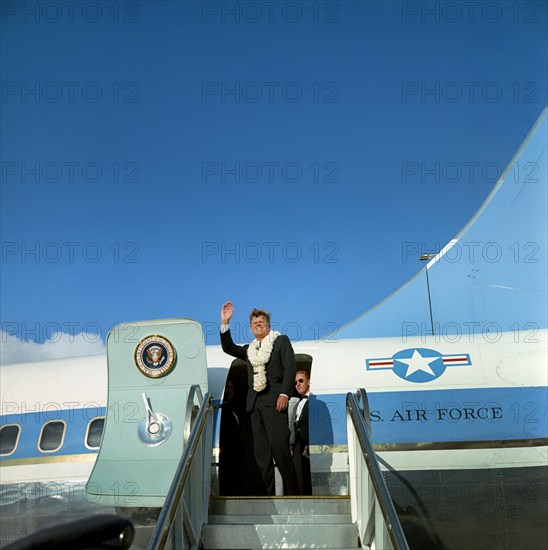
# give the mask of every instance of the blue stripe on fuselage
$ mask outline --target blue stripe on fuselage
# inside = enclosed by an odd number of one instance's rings
[[[372,392],[368,393],[373,440],[375,444],[533,439],[547,438],[548,434],[547,411],[547,387],[520,387],[516,388],[485,388],[396,392]],[[346,397],[342,394],[325,394],[311,397],[309,415],[311,445],[338,445],[346,443]]]
[[[511,388],[485,388],[396,392],[372,392],[368,393],[373,440],[375,444],[540,439],[548,437],[547,406],[547,387],[515,387]],[[105,414],[105,407],[82,409],[61,409],[37,412],[11,414],[0,417],[0,425],[20,424],[22,431],[17,450],[1,460],[87,453],[97,453],[84,446],[85,433],[89,420]],[[311,395],[309,407],[310,439],[313,445],[346,445],[346,394]],[[37,447],[40,431],[44,423],[53,420],[64,420],[68,425],[63,446],[58,451],[51,453],[40,452]]]
[[[97,453],[97,449],[90,449],[85,446],[86,429],[90,421],[97,417],[104,416],[106,408],[97,406],[87,408],[71,409],[63,409],[59,404],[39,407],[40,411],[28,412],[21,411],[17,413],[0,416],[0,426],[11,424],[20,425],[21,431],[17,448],[14,453],[1,457],[0,460],[10,460],[24,458],[55,456],[72,454]],[[38,448],[38,444],[41,430],[46,422],[62,420],[67,425],[63,443],[60,449],[54,452],[41,452]]]

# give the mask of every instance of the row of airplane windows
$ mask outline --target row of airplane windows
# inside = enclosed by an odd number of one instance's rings
[[[38,438],[37,447],[40,452],[45,453],[52,453],[60,450],[63,445],[65,438],[67,426],[66,422],[62,420],[53,420],[45,423],[42,427]],[[20,439],[22,429],[19,424],[8,424],[0,427],[0,457],[8,456],[14,453],[17,449]],[[94,450],[99,448],[102,434],[104,428],[105,416],[101,417],[96,417],[90,420],[87,425],[84,440],[84,444],[87,449]]]

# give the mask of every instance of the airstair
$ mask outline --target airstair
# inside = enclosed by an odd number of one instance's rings
[[[265,498],[217,497],[209,495],[210,481],[205,473],[211,471],[211,429],[214,408],[212,397],[207,393],[194,417],[194,422],[181,460],[149,544],[149,550],[173,549],[177,550],[190,549],[217,550],[226,549],[301,548],[395,550],[408,550],[408,544],[383,478],[371,441],[368,402],[365,390],[361,389],[355,394],[347,393],[347,417],[349,457],[349,496],[278,497]]]
[[[221,497],[210,500],[210,512],[207,524],[202,527],[202,542],[204,550],[280,548],[360,548],[357,525],[351,521],[350,497],[315,497],[287,498],[282,497],[264,498],[242,498]]]

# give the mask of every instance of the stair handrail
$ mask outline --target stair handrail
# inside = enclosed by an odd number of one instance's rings
[[[184,491],[188,488],[187,482],[193,466],[197,468],[201,466],[202,476],[196,476],[195,485],[209,496],[211,468],[212,438],[212,425],[214,406],[213,397],[207,392],[203,397],[201,404],[191,428],[189,436],[185,440],[184,450],[149,543],[148,550],[164,550],[170,534],[178,540],[173,544],[174,548],[186,548],[184,539],[185,533],[189,538],[190,542],[188,547],[197,549],[200,542],[202,526],[207,518],[209,498],[199,498],[197,504],[192,502],[186,503]],[[196,395],[201,398],[202,394],[199,385],[193,385],[190,390],[187,408],[187,414],[190,409]],[[196,463],[201,458],[202,464]]]
[[[358,525],[362,542],[369,545],[374,541],[377,548],[389,548],[388,543],[394,550],[409,550],[409,546],[392,500],[384,479],[372,442],[368,398],[365,389],[359,388],[356,395],[348,392],[346,398],[348,443],[350,475],[350,487],[352,514],[353,519]],[[364,476],[363,462],[367,468],[368,475]],[[356,439],[359,444],[361,452],[357,449],[355,443]],[[360,492],[367,493],[361,496]]]

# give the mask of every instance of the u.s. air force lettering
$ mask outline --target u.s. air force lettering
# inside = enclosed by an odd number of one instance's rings
[[[450,422],[454,423],[460,421],[482,421],[497,422],[503,418],[503,410],[501,406],[493,403],[484,405],[476,404],[473,406],[462,406],[455,404],[444,406],[438,404],[430,410],[419,408],[403,408],[390,411],[370,410],[370,417],[371,422],[382,422],[386,420],[392,422],[408,422],[419,421]]]
[[[140,341],[135,351],[135,363],[139,370],[147,377],[156,378],[167,375],[174,367],[176,362],[176,352],[172,344],[167,338],[157,335],[152,335],[144,338]]]

